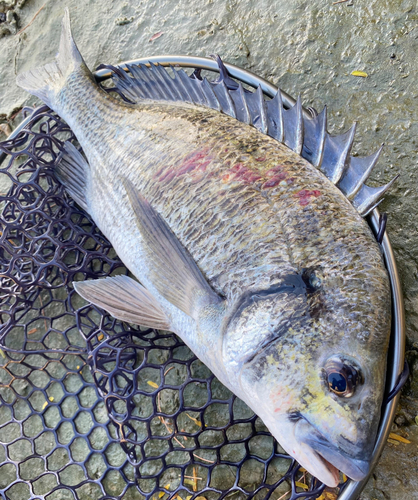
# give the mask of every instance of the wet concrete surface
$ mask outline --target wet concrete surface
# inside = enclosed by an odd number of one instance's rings
[[[351,1],[336,3],[321,0],[301,1],[226,1],[216,0],[180,2],[171,0],[127,2],[88,0],[84,1],[4,0],[0,3],[0,119],[12,129],[19,117],[16,113],[24,105],[36,101],[14,85],[16,74],[52,59],[57,51],[61,20],[65,5],[70,8],[74,36],[89,67],[93,69],[100,63],[116,63],[149,55],[164,54],[208,55],[217,52],[227,61],[243,67],[273,82],[292,95],[301,94],[304,105],[320,110],[327,103],[329,112],[329,130],[334,133],[345,131],[358,119],[357,134],[353,152],[361,156],[370,154],[385,142],[384,152],[369,181],[370,185],[384,184],[400,173],[399,179],[379,208],[389,214],[388,231],[395,253],[404,292],[407,327],[407,356],[411,369],[411,377],[403,392],[394,431],[411,442],[390,441],[361,499],[408,499],[418,495],[417,457],[418,453],[418,252],[417,210],[418,204],[418,9],[416,1]],[[366,78],[351,75],[356,69],[368,73]],[[161,36],[150,42],[153,35],[160,32]],[[30,23],[22,33],[16,34]]]

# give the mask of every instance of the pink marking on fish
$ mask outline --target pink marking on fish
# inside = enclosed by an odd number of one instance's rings
[[[234,165],[231,170],[235,173],[235,178],[242,181],[247,184],[251,184],[262,178],[262,176],[240,163],[235,165]]]
[[[155,176],[159,182],[168,182],[176,177],[194,172],[204,172],[207,170],[207,166],[212,162],[212,158],[209,152],[209,148],[205,148],[204,150],[196,151],[188,154],[174,166],[169,166],[164,169],[159,170]]]
[[[271,188],[276,186],[281,182],[287,178],[287,172],[281,172],[272,177],[262,185],[262,189]]]
[[[303,189],[294,195],[295,197],[299,197],[299,203],[301,206],[305,206],[309,204],[312,200],[312,198],[316,198],[322,194],[319,190],[309,190]]]
[[[231,168],[231,171],[237,173],[245,171],[248,171],[248,168],[243,165],[242,163],[239,163],[235,165]]]
[[[268,177],[273,177],[278,172],[283,171],[284,167],[283,165],[278,165],[274,167],[273,167],[267,171],[265,175]]]
[[[176,174],[172,169],[168,168],[166,172],[162,173],[164,174],[158,177],[158,181],[161,182],[170,182],[176,175]]]
[[[254,172],[248,171],[243,176],[243,181],[249,183],[253,183],[263,178],[262,177],[262,176]]]

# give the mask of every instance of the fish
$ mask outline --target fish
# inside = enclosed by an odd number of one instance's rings
[[[251,93],[230,77],[219,58],[220,77],[215,82],[173,68],[173,77],[161,66],[129,66],[130,75],[114,67],[114,81],[123,99],[118,99],[99,87],[75,44],[71,32],[68,9],[63,18],[59,53],[54,61],[18,75],[17,84],[46,103],[72,128],[83,153],[67,141],[56,165],[55,174],[78,205],[88,212],[133,275],[73,282],[79,295],[121,320],[146,327],[168,330],[178,335],[227,388],[237,395],[261,418],[279,444],[309,472],[331,488],[340,483],[340,471],[358,482],[369,475],[385,385],[386,358],[391,327],[391,301],[389,281],[379,246],[364,218],[393,183],[374,188],[364,184],[381,151],[365,158],[350,157],[355,127],[339,137],[327,133],[326,111],[306,117],[299,97],[294,107],[285,110],[280,89],[272,100],[264,98],[261,88]]]

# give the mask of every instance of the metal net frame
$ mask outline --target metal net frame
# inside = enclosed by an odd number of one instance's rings
[[[310,498],[335,499],[346,484],[343,477],[340,488],[326,488],[283,451],[259,418],[217,380],[175,334],[127,325],[85,301],[75,293],[71,283],[82,279],[94,279],[128,272],[110,244],[87,214],[81,211],[67,195],[54,176],[54,166],[65,141],[77,142],[69,127],[52,111],[45,106],[33,111],[29,121],[15,137],[0,144],[3,154],[0,166],[0,292],[1,296],[0,367],[0,496],[6,499],[163,499],[175,498],[186,500],[203,497],[208,500],[221,498],[248,499],[285,499]]]

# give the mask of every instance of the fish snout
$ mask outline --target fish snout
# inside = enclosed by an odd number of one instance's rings
[[[313,451],[347,476],[355,481],[359,481],[365,478],[369,474],[372,455],[374,445],[374,441],[363,439],[355,442],[341,434],[335,437],[332,442],[322,434],[303,417],[297,422],[295,432],[296,437],[310,447]]]

